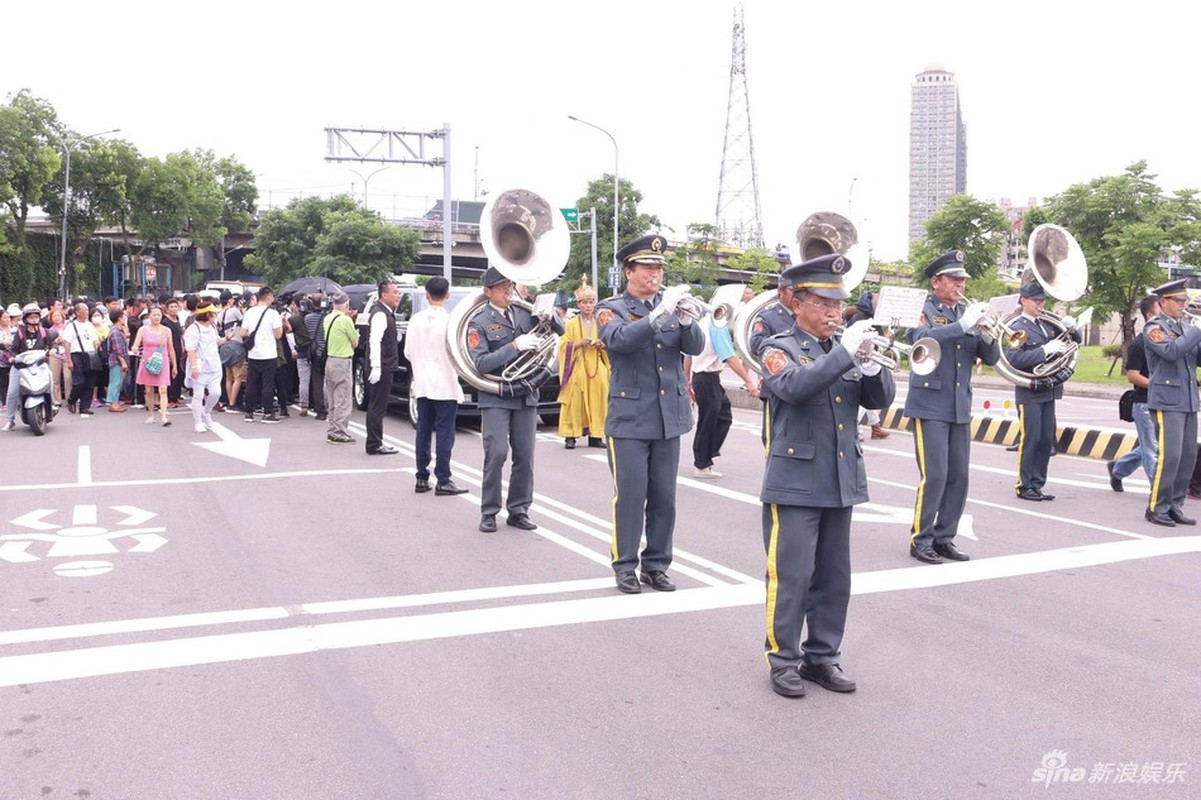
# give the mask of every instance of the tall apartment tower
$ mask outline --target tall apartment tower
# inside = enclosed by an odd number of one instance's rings
[[[925,224],[944,204],[950,196],[966,191],[966,127],[962,118],[957,85],[953,74],[939,67],[931,67],[915,76],[911,89],[910,163],[909,242],[925,240]]]

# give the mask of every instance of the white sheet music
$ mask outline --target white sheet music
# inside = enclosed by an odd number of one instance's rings
[[[879,301],[874,313],[874,325],[895,329],[916,327],[919,323],[927,294],[926,290],[914,287],[886,286],[879,291]]]

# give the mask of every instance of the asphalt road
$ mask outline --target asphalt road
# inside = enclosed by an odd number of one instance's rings
[[[22,428],[0,436],[5,473],[0,501],[0,798],[255,798],[729,798],[783,794],[832,798],[1195,797],[1200,778],[1201,541],[1196,528],[1161,529],[1143,521],[1147,482],[1131,478],[1123,495],[1111,492],[1101,463],[1064,455],[1051,460],[1052,503],[1024,503],[1013,498],[1014,455],[997,446],[974,444],[969,513],[958,543],[974,557],[970,563],[922,566],[906,555],[916,470],[908,434],[865,443],[873,502],[857,508],[853,542],[855,582],[841,664],[860,686],[852,696],[811,687],[806,698],[788,701],[771,692],[763,656],[763,551],[757,495],[762,468],[758,412],[739,410],[713,482],[692,480],[689,437],[682,448],[673,594],[619,595],[608,562],[610,487],[602,450],[565,450],[552,429],[542,429],[536,460],[535,532],[478,530],[479,431],[460,428],[454,478],[473,492],[458,498],[413,494],[412,428],[402,414],[390,415],[384,431],[403,453],[386,458],[325,444],[322,424],[295,416],[280,426],[245,425],[239,416],[223,415],[221,436],[194,434],[182,410],[171,429],[141,424],[141,413],[61,416],[42,439]]]

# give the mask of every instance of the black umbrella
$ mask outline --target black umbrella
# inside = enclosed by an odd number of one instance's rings
[[[295,279],[284,286],[277,292],[278,296],[290,293],[310,294],[316,292],[327,294],[336,291],[343,291],[342,287],[331,279],[320,276],[309,276]]]

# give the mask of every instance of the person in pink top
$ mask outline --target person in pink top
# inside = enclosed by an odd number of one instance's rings
[[[155,422],[154,413],[157,396],[161,412],[162,424],[165,428],[171,425],[168,413],[167,390],[173,377],[177,372],[177,359],[170,330],[162,324],[163,313],[161,308],[157,306],[151,309],[145,323],[139,328],[131,349],[140,356],[136,382],[145,387],[147,415],[146,424]],[[156,362],[159,366],[156,373],[153,368]]]

